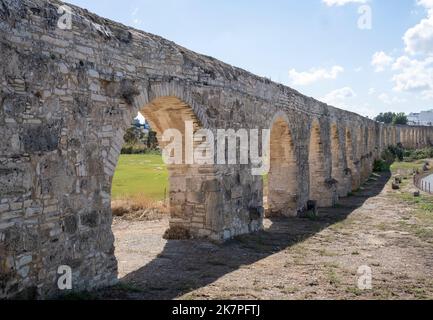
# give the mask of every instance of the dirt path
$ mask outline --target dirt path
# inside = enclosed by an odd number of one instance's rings
[[[273,220],[266,220],[266,230],[258,234],[244,236],[223,245],[218,245],[197,241],[166,241],[161,238],[168,225],[167,220],[148,222],[134,222],[117,220],[113,227],[116,237],[116,254],[119,260],[120,286],[97,293],[99,298],[144,299],[365,299],[416,299],[433,298],[433,239],[419,236],[414,228],[407,228],[407,224],[415,225],[419,223],[413,216],[413,210],[396,197],[389,184],[389,176],[383,176],[376,181],[370,181],[364,190],[351,197],[342,200],[338,208],[322,210],[319,218],[315,221],[296,218]],[[372,268],[372,290],[358,290],[358,269],[361,265]]]

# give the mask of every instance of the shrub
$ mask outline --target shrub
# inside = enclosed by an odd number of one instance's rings
[[[382,153],[381,158],[386,164],[390,165],[394,162],[396,158],[392,151],[389,149],[387,149]]]
[[[405,150],[404,155],[404,161],[411,162],[417,160],[421,160],[429,158],[433,158],[433,148],[431,147],[427,148],[414,150]]]
[[[158,149],[152,149],[145,147],[147,146],[140,145],[136,145],[132,146],[130,145],[126,145],[122,148],[121,153],[122,154],[126,154],[130,155],[137,154],[161,154],[161,151]]]
[[[404,156],[405,152],[400,143],[396,146],[390,146],[388,147],[388,151],[393,155],[395,159],[398,159],[399,161],[403,161]]]
[[[390,164],[383,160],[384,159],[378,159],[380,160],[375,160],[373,166],[373,172],[381,172],[388,171],[390,168]]]

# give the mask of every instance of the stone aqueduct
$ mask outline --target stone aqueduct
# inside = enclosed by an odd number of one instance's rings
[[[185,119],[194,121],[196,128],[271,129],[271,169],[269,175],[269,198],[270,214],[295,215],[304,209],[308,200],[317,200],[320,206],[330,206],[363,183],[370,176],[373,162],[387,146],[399,143],[411,148],[429,145],[433,137],[433,129],[424,127],[387,126],[352,113],[331,107],[288,88],[206,56],[199,55],[162,38],[123,26],[73,6],[72,30],[58,28],[60,2],[36,0],[0,0],[0,80],[1,86],[0,137],[0,298],[21,297],[46,297],[59,294],[57,287],[58,267],[65,264],[73,268],[73,289],[82,290],[113,284],[117,279],[117,266],[114,251],[110,202],[111,182],[122,145],[124,132],[138,111],[143,113],[159,133],[168,128],[183,129]],[[222,240],[261,229],[263,220],[263,177],[251,175],[251,165],[204,166],[182,165],[169,167],[171,220],[168,236],[186,236]]]

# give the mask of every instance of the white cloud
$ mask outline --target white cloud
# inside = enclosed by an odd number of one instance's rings
[[[371,88],[368,90],[368,94],[370,95],[374,95],[376,93],[376,89],[375,88]]]
[[[433,0],[418,0],[417,3],[418,5],[423,6],[427,9],[433,9]]]
[[[394,90],[398,92],[417,92],[426,95],[430,95],[433,91],[433,57],[427,58],[423,60],[410,59],[408,56],[402,56],[393,65],[392,69],[396,71],[396,73],[392,79],[394,83]]]
[[[322,2],[326,4],[328,6],[343,6],[347,4],[351,4],[356,3],[360,4],[369,2],[367,1],[369,0],[322,0]]]
[[[350,87],[343,87],[343,88],[332,91],[320,99],[318,99],[332,106],[347,110],[367,117],[373,118],[377,115],[378,111],[370,106],[369,104],[363,104],[355,103],[354,99],[357,95],[354,90]]]
[[[337,107],[342,107],[346,106],[347,100],[356,97],[356,94],[352,88],[348,87],[344,87],[344,88],[337,89],[329,93],[322,98],[320,100],[330,105]]]
[[[390,66],[393,62],[394,58],[388,55],[385,52],[381,51],[375,53],[372,58],[371,65],[375,68],[375,72],[380,72],[384,71],[386,67]]]
[[[424,7],[428,12],[427,18],[421,20],[418,24],[411,28],[407,30],[403,38],[405,45],[405,51],[412,55],[421,54],[433,55],[433,0],[418,0],[417,4]]]
[[[429,14],[429,17],[425,19],[421,20],[419,24],[408,30],[405,34],[403,38],[406,46],[405,50],[410,54],[414,55],[419,53],[433,55],[433,16]]]
[[[412,93],[414,98],[428,99],[433,97],[433,0],[417,0],[416,4],[427,10],[427,17],[423,19],[415,26],[407,30],[403,37],[404,44],[407,54],[395,59],[382,52],[378,52],[373,56],[372,63],[377,72],[383,71],[387,67],[392,65],[391,70],[395,73],[391,79],[394,85],[393,90],[396,92],[401,92]],[[396,97],[391,97],[387,94],[383,93],[377,97],[385,104],[394,104],[406,101]]]
[[[296,85],[308,85],[316,82],[322,80],[335,80],[339,74],[344,72],[344,68],[340,66],[336,65],[329,70],[323,68],[317,69],[313,68],[308,71],[300,72],[292,68],[289,72],[289,77],[292,83]]]
[[[406,100],[395,96],[390,97],[387,93],[383,93],[378,96],[379,100],[383,102],[384,104],[389,105],[393,105],[406,102]]]

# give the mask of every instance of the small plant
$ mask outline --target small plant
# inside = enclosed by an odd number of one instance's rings
[[[405,151],[400,143],[396,146],[390,146],[388,147],[388,151],[393,155],[394,159],[396,159],[400,161],[403,161],[405,153]]]
[[[404,158],[403,160],[407,162],[412,162],[418,160],[428,159],[429,158],[433,158],[433,147],[430,147],[421,149],[413,150],[405,150],[404,153]]]
[[[380,160],[375,160],[373,166],[373,172],[377,172],[375,173],[389,171],[390,165],[383,160],[384,159],[378,159]]]
[[[313,210],[309,210],[305,212],[305,218],[306,218],[310,220],[314,221],[318,219],[318,217],[317,213]]]

